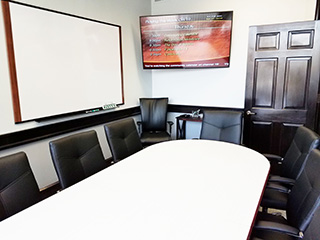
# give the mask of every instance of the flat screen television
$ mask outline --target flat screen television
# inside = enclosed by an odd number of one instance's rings
[[[225,12],[212,12],[184,14],[164,15],[140,16],[140,27],[142,48],[143,68],[146,69],[186,68],[216,68],[229,67],[230,63],[231,36],[232,30],[232,23],[233,11]]]

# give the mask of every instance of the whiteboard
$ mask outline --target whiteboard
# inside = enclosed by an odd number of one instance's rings
[[[20,122],[97,108],[109,103],[123,104],[123,79],[121,45],[121,30],[120,26],[40,8],[9,2],[16,75],[17,89],[16,93],[19,99]]]

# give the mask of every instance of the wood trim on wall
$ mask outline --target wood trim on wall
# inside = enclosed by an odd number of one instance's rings
[[[202,113],[203,110],[223,110],[240,111],[244,111],[244,109],[242,108],[237,108],[215,107],[191,105],[179,105],[169,104],[168,108],[168,112],[185,113],[190,113],[199,109],[200,109]]]
[[[315,15],[315,19],[313,20],[320,20],[320,0],[317,0],[316,4]]]
[[[5,1],[1,1],[3,14],[5,33],[6,38],[7,54],[9,66],[10,81],[11,85],[12,98],[14,114],[14,118],[15,122],[20,122],[21,120],[20,102],[18,90],[17,76],[16,71],[15,57],[13,43],[12,31],[11,24],[11,18],[10,11],[9,2]]]
[[[111,112],[107,112],[102,114],[97,114],[87,117],[70,120],[66,121],[43,126],[24,130],[16,132],[0,135],[0,150],[2,150],[37,141],[56,136],[67,133],[102,124],[124,118],[129,117],[135,116],[140,114],[140,106],[130,108]],[[190,113],[198,109],[205,110],[228,110],[243,111],[243,109],[231,108],[224,108],[201,106],[180,105],[168,104],[168,112],[185,113]]]
[[[316,133],[320,134],[320,95],[318,92],[318,96],[316,106],[315,121],[315,129],[314,129]]]
[[[319,135],[320,133],[320,86],[319,84],[318,97],[316,106],[315,121],[315,130]],[[316,3],[315,15],[315,19],[313,20],[320,20],[320,0],[317,0]]]
[[[11,133],[0,135],[0,150],[1,150],[40,140],[75,131],[105,123],[116,120],[140,114],[140,107],[135,107],[126,109],[111,112],[107,112],[103,114],[97,114],[87,117],[76,119],[66,121],[43,126]]]

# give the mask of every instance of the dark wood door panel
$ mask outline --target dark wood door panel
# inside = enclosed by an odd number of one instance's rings
[[[271,122],[266,122],[252,121],[250,124],[250,132],[252,133],[249,138],[248,141],[249,147],[261,153],[269,153],[271,149],[269,148],[272,144],[273,123]]]
[[[320,39],[319,22],[315,21],[310,21],[306,22],[290,23],[250,27],[248,53],[245,109],[244,140],[244,144],[258,151],[283,155],[289,146],[298,125],[304,125],[313,130],[316,125],[315,117],[317,104],[320,70],[320,44],[316,44]]]
[[[250,117],[250,121],[263,121],[282,122],[300,124],[301,124],[305,123],[306,119],[307,110],[286,109],[275,109],[267,108],[261,109],[263,108],[256,108],[254,107],[250,109],[255,115],[250,116],[246,116],[246,118]]]
[[[289,31],[288,42],[288,49],[311,49],[313,48],[314,40],[314,29],[307,29],[305,30]]]
[[[266,32],[268,33],[263,33],[257,34],[256,39],[256,51],[263,51],[278,50],[279,48],[279,46],[280,32]]]
[[[281,123],[280,128],[280,132],[279,134],[280,136],[279,141],[280,139],[279,145],[280,149],[279,150],[279,154],[280,152],[281,156],[284,156],[290,145],[298,127],[302,125],[303,124],[295,124],[285,123]]]
[[[270,153],[277,154],[281,156],[284,156],[290,145],[295,134],[297,127],[301,125],[297,124],[274,122],[252,121],[250,124],[252,134],[251,134],[248,142],[251,148],[261,153]]]
[[[254,78],[253,101],[253,107],[267,107],[271,108],[274,106],[275,88],[277,76],[277,72],[278,58],[267,58],[263,59],[255,59]]]
[[[307,109],[306,103],[307,99],[307,90],[309,86],[310,73],[311,67],[311,57],[309,56],[307,57],[291,57],[287,58],[286,66],[285,87],[285,91],[283,97],[283,108],[298,109]]]

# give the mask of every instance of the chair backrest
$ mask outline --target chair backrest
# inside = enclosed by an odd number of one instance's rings
[[[20,152],[11,155],[0,158],[0,221],[36,203],[40,200],[40,194],[39,189],[34,176],[31,169],[27,156],[24,152]]]
[[[304,240],[319,240],[320,238],[320,207],[318,207],[313,216],[309,225],[306,230],[304,234]]]
[[[320,151],[317,149],[313,149],[306,159],[306,164],[303,170],[297,179],[290,193],[289,193],[286,211],[288,223],[293,226],[304,232],[308,226],[311,220],[313,215],[319,206],[320,204]]]
[[[202,126],[200,134],[200,139],[216,140],[234,143],[239,144],[241,143],[242,123],[242,112],[234,111],[207,110],[203,111],[203,117]]]
[[[134,120],[131,118],[121,120],[109,123],[104,126],[107,139],[113,158],[115,162],[119,161],[131,155],[136,152],[140,151],[142,149],[142,145],[140,139]]]
[[[108,165],[104,158],[97,136],[96,132],[93,130],[84,132],[65,137],[51,142],[49,143],[51,155],[61,186],[63,189],[68,187],[82,180],[107,167]]]
[[[294,137],[290,145],[288,150],[285,155],[284,158],[281,169],[281,176],[286,177],[293,179],[297,179],[303,168],[305,164],[305,161],[312,149],[318,148],[320,143],[320,139],[319,135],[304,126],[298,127]]]
[[[140,98],[140,106],[141,114],[142,130],[143,132],[156,131],[166,131],[167,125],[167,114],[168,102],[168,98]]]

